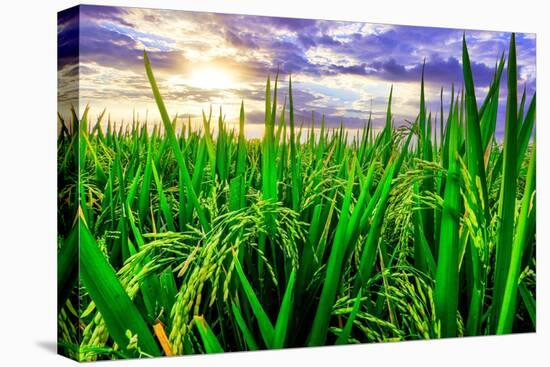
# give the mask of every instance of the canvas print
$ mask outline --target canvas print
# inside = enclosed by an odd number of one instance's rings
[[[169,10],[81,5],[58,13],[58,351],[65,356],[81,361],[154,357],[534,332],[536,328],[536,79],[534,34]]]

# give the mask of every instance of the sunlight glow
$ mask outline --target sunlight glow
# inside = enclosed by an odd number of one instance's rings
[[[208,67],[195,70],[192,72],[191,77],[188,81],[188,84],[194,87],[205,89],[229,89],[233,87],[235,83],[231,74],[228,70],[223,69],[215,67]]]

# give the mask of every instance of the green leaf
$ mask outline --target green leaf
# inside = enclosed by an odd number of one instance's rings
[[[148,211],[150,206],[150,194],[152,179],[152,151],[151,142],[149,141],[147,148],[147,152],[144,173],[139,194],[138,202],[139,212],[139,217],[142,227],[145,222],[148,215]]]
[[[202,340],[207,353],[223,353],[224,351],[215,335],[207,323],[205,319],[201,316],[194,316],[194,320]]]
[[[235,268],[246,296],[258,323],[259,328],[265,344],[269,349],[272,346],[275,332],[273,326],[256,295],[250,283],[246,277],[238,259],[235,257]]]
[[[154,162],[151,162],[152,166],[152,170],[156,185],[159,198],[160,208],[163,213],[166,223],[169,231],[175,231],[174,221],[171,208],[168,202],[164,192],[162,182],[157,172]]]
[[[525,156],[526,151],[532,136],[535,122],[536,106],[536,94],[533,96],[528,108],[528,110],[521,128],[518,139],[518,158],[517,156],[518,172],[519,172]]]
[[[502,176],[498,209],[499,224],[496,245],[496,258],[492,316],[495,328],[498,322],[510,265],[514,232],[514,226],[516,206],[517,176],[517,136],[518,132],[517,109],[517,73],[515,39],[515,34],[511,35],[508,63],[508,97],[507,101],[505,131],[503,149],[503,159]]]
[[[535,200],[534,196],[536,180],[536,149],[534,144],[532,150],[524,193],[521,203],[520,213],[517,222],[517,227],[512,248],[510,263],[506,283],[501,310],[496,331],[498,335],[512,332],[513,320],[516,315],[517,295],[518,286],[524,249],[528,240],[528,234],[530,226],[529,220],[535,220],[535,216],[529,216],[532,209],[532,204]]]
[[[347,344],[353,327],[353,322],[354,322],[361,305],[362,291],[363,290],[359,290],[354,302],[352,310],[350,314],[342,331],[338,337],[336,341],[336,345],[340,345]]]
[[[160,351],[149,328],[136,307],[129,298],[108,261],[98,247],[96,242],[85,225],[79,220],[80,246],[80,277],[85,287],[103,318],[108,331],[110,335],[122,350],[127,351],[129,339],[125,333],[129,330],[138,337],[138,344],[141,350],[151,356],[160,356]]]
[[[445,188],[439,244],[437,267],[435,281],[434,299],[436,314],[441,323],[441,337],[455,337],[457,328],[458,287],[459,231],[460,209],[460,182],[458,162],[459,146],[458,106],[456,106],[448,131],[450,135],[449,142],[449,168]]]
[[[536,328],[536,301],[532,294],[527,288],[523,282],[522,281],[519,285],[519,291],[524,304],[528,312],[531,321],[534,327]]]
[[[325,343],[329,325],[330,317],[335,299],[338,286],[340,282],[340,278],[344,256],[346,249],[345,236],[349,218],[349,210],[355,177],[355,164],[356,160],[352,160],[352,164],[340,213],[340,217],[336,229],[335,238],[333,242],[326,269],[326,273],[320,298],[312,327],[310,331],[307,344],[310,346],[319,346]],[[343,161],[344,165],[348,162]]]
[[[78,267],[79,245],[78,239],[79,235],[78,226],[75,226],[67,238],[65,238],[59,251],[57,257],[57,284],[58,294],[57,305],[58,311],[63,307],[73,288],[78,277]]]
[[[253,335],[246,324],[246,323],[238,306],[234,303],[232,303],[232,311],[238,326],[241,331],[245,341],[250,351],[251,350],[259,350],[257,343]]]
[[[182,176],[186,186],[190,199],[191,203],[196,211],[200,222],[203,228],[207,231],[210,229],[210,225],[196,194],[187,168],[187,165],[180,149],[174,130],[164,103],[162,98],[152,71],[149,59],[146,52],[144,50],[144,63],[146,71],[151,87],[152,91],[162,119],[169,143],[176,158],[180,173]]]
[[[274,349],[282,348],[284,347],[292,314],[292,310],[294,291],[294,286],[296,278],[296,274],[294,270],[293,270],[289,278],[287,286],[279,312],[274,332],[274,337],[273,342],[271,347]]]
[[[293,210],[298,211],[300,203],[300,197],[302,190],[302,185],[300,169],[300,158],[297,152],[296,145],[295,127],[294,108],[292,90],[292,79],[289,75],[289,108],[290,130],[290,156],[293,158],[290,160],[291,170],[291,184],[292,206]]]
[[[377,204],[377,209],[372,220],[361,255],[359,269],[356,279],[353,291],[356,295],[363,285],[367,282],[371,275],[374,267],[375,259],[382,228],[382,222],[384,218],[392,184],[393,179],[398,173],[406,154],[413,135],[412,129],[406,141],[402,147],[398,158],[393,161],[387,168],[387,173],[384,178],[383,182],[379,183],[380,195]],[[373,209],[367,209],[368,212]]]

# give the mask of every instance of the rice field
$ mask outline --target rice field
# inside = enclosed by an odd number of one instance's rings
[[[383,130],[377,134],[370,118],[358,136],[348,136],[344,127],[328,129],[323,121],[315,121],[318,132],[304,129],[295,121],[291,79],[287,85],[268,77],[265,92],[265,131],[263,139],[245,140],[246,105],[241,105],[239,129],[229,129],[222,114],[204,113],[202,129],[192,129],[167,112],[146,53],[143,66],[162,119],[161,127],[137,121],[124,125],[106,120],[106,111],[91,122],[88,108],[69,118],[59,115],[58,158],[58,339],[60,351],[66,356],[83,361],[333,345],[531,332],[536,331],[536,187],[536,154],[534,134],[536,98],[518,97],[515,35],[511,36],[509,52],[496,63],[493,82],[485,96],[476,96],[466,41],[462,53],[464,85],[453,89],[449,109],[436,111],[426,110],[423,75],[419,81],[418,118],[403,126],[394,126],[392,92],[388,90],[387,117]],[[507,93],[504,141],[495,138],[501,79],[506,80]]]

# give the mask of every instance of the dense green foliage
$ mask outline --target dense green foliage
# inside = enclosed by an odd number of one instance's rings
[[[288,86],[288,103],[278,104],[279,82],[267,80],[265,96],[265,134],[263,140],[245,140],[246,114],[242,104],[238,131],[228,129],[221,111],[215,130],[212,126],[212,113],[203,116],[202,130],[169,117],[148,59],[144,53],[145,70],[162,119],[162,127],[134,120],[131,125],[102,124],[105,113],[90,127],[87,108],[79,119],[74,111],[69,123],[60,117],[59,153],[59,339],[66,355],[82,360],[202,353],[495,334],[535,330],[535,147],[532,139],[535,119],[535,95],[528,103],[524,94],[518,109],[515,41],[512,35],[509,55],[497,63],[493,82],[479,107],[466,44],[463,48],[464,89],[452,97],[449,109],[434,118],[426,109],[422,74],[418,117],[406,126],[393,127],[391,91],[385,127],[377,134],[370,119],[358,136],[349,136],[345,128],[327,129],[323,118],[317,133],[295,125],[291,80]],[[500,144],[495,137],[500,79],[506,65],[508,95],[504,141]]]

